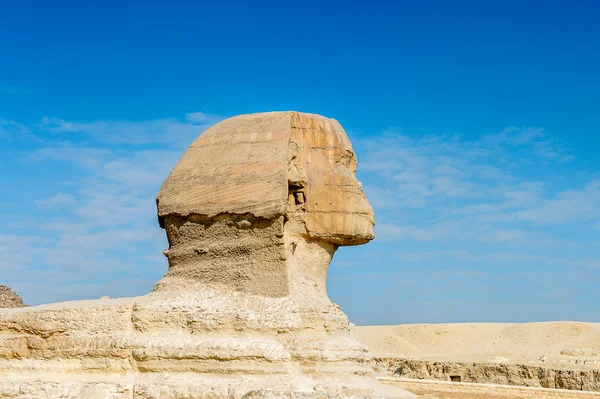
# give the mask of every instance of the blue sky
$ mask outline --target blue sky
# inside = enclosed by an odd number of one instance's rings
[[[376,240],[365,246],[339,250],[329,270],[327,290],[357,324],[476,321],[600,320],[600,160],[600,5],[597,1],[243,2],[5,1],[0,10],[0,238],[0,282],[16,289],[31,304],[76,299],[145,294],[166,270],[164,232],[157,226],[154,194],[188,144],[205,129],[224,117],[250,112],[292,110],[317,113],[338,119],[351,137],[359,160],[359,176],[376,211]]]

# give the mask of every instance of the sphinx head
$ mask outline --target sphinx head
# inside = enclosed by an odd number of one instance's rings
[[[356,177],[357,161],[348,137],[337,121],[320,116],[293,112],[274,112],[239,116],[225,120],[207,130],[193,142],[162,186],[157,196],[159,222],[167,231],[170,247],[168,255],[170,265],[169,274],[192,281],[213,281],[243,291],[265,294],[264,288],[255,288],[259,280],[278,288],[266,295],[280,296],[289,293],[284,235],[293,228],[293,234],[331,249],[331,256],[338,246],[363,244],[373,239],[374,214]],[[233,262],[228,266],[225,257]]]

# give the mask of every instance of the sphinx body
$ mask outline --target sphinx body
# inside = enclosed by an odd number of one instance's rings
[[[373,238],[374,215],[355,176],[357,162],[350,143],[340,124],[331,119],[290,111],[239,116],[226,120],[207,130],[192,143],[157,194],[158,222],[166,231],[170,248],[165,251],[170,269],[152,292],[144,297],[71,302],[0,311],[0,398],[149,399],[238,398],[248,395],[291,395],[296,392],[318,395],[363,395],[412,396],[404,391],[378,384],[372,374],[366,347],[354,338],[346,315],[328,298],[325,284],[328,265],[339,246],[364,244]]]

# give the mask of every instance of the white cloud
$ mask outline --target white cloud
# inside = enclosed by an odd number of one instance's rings
[[[52,117],[44,117],[39,126],[40,128],[54,133],[86,135],[101,143],[113,144],[132,144],[136,145],[153,144],[160,144],[173,145],[178,147],[187,146],[205,129],[218,121],[221,117],[200,113],[187,114],[187,121],[183,122],[173,118],[142,121],[129,121],[125,120],[115,121],[102,120],[90,122],[74,122]]]
[[[574,159],[564,145],[550,137],[543,129],[510,127],[498,133],[471,140],[455,135],[431,135],[420,137],[389,131],[382,135],[360,140],[355,143],[360,163],[358,171],[362,175],[366,193],[376,209],[376,241],[384,245],[413,245],[419,247],[409,255],[403,256],[402,261],[429,261],[434,258],[440,260],[443,256],[460,261],[480,262],[483,266],[488,262],[509,264],[516,262],[533,267],[552,265],[556,267],[590,267],[596,264],[595,254],[586,255],[581,249],[594,247],[583,237],[564,233],[564,228],[539,228],[538,225],[568,226],[580,222],[600,219],[600,182],[591,180],[581,188],[557,191],[556,175],[546,172],[546,168]],[[477,256],[470,251],[475,247],[485,252]],[[452,252],[443,252],[440,248],[453,247]],[[540,255],[540,251],[553,252],[553,255]],[[589,236],[595,237],[590,229]]]
[[[542,141],[540,142],[535,142],[533,148],[534,154],[542,158],[545,158],[551,160],[556,160],[562,162],[568,162],[576,158],[572,155],[568,154],[568,152],[563,146],[558,143],[550,141]]]
[[[216,115],[209,114],[202,112],[195,112],[186,114],[186,120],[189,122],[205,125],[211,125],[217,123],[224,118]]]
[[[369,185],[365,185],[364,190],[372,206],[377,209],[392,208],[397,206],[396,192],[395,190],[382,187],[373,186]]]
[[[52,241],[46,238],[28,235],[6,234],[0,234],[0,257],[2,261],[0,264],[0,270],[3,270],[3,276],[10,272],[20,271],[22,266],[29,265],[33,257],[36,250],[43,247]]]
[[[82,167],[88,170],[94,171],[102,165],[113,153],[111,150],[107,149],[83,147],[77,147],[67,143],[65,145],[53,147],[44,147],[25,153],[23,159],[34,162],[53,161],[71,163],[78,167]]]
[[[41,200],[37,200],[36,203],[39,208],[45,210],[51,210],[59,208],[73,206],[77,201],[74,195],[68,194],[60,193],[51,197]]]
[[[30,137],[29,133],[29,129],[24,125],[13,120],[4,119],[0,118],[0,139],[9,140],[14,140],[19,138],[23,138]]]
[[[518,152],[528,151],[540,159],[564,162],[573,160],[574,156],[569,153],[569,149],[559,141],[548,136],[542,128],[519,128],[511,126],[498,133],[485,136],[475,144],[484,152],[492,152],[496,151],[504,146],[509,147]]]
[[[386,223],[379,223],[376,227],[376,237],[380,240],[390,242],[402,242],[406,241],[452,243],[456,245],[463,243],[479,243],[493,246],[512,247],[547,247],[558,245],[570,248],[576,248],[576,244],[566,241],[549,238],[540,233],[518,228],[505,228],[487,223],[483,223],[478,219],[468,218],[439,222],[431,226],[397,225]]]
[[[583,189],[577,190],[568,190],[559,192],[555,198],[542,201],[539,206],[535,206],[518,212],[519,219],[544,224],[551,224],[570,223],[584,221],[594,220],[600,217],[600,180],[593,180],[586,185]]]
[[[430,135],[422,137],[415,137],[391,131],[375,138],[359,140],[356,146],[360,154],[360,172],[375,175],[386,183],[387,189],[393,188],[396,194],[397,202],[403,207],[424,208],[442,200],[459,199],[492,198],[496,201],[501,200],[505,209],[514,207],[518,201],[532,200],[539,193],[540,189],[536,182],[524,181],[514,174],[524,169],[523,163],[546,163],[548,159],[534,149],[537,144],[542,143],[547,148],[561,154],[562,159],[569,156],[563,146],[547,137],[541,128],[529,128],[521,129],[510,127],[497,134],[488,135],[476,140],[466,140],[456,135]],[[491,195],[490,190],[505,190],[506,199],[501,195]],[[476,201],[475,205],[487,205],[482,201]]]
[[[600,259],[588,258],[578,259],[574,259],[566,257],[559,257],[536,253],[507,251],[497,252],[482,252],[484,251],[473,252],[465,250],[433,250],[431,251],[398,251],[393,254],[394,259],[409,263],[437,263],[441,260],[453,258],[463,263],[475,263],[482,270],[489,268],[497,269],[498,265],[507,265],[505,264],[557,266],[568,268],[577,268],[600,269]],[[355,266],[361,265],[357,261]]]
[[[481,141],[483,144],[500,145],[521,146],[529,144],[540,138],[545,137],[544,129],[538,128],[527,128],[521,129],[513,126],[509,126],[499,133],[484,136]]]
[[[400,241],[404,240],[427,241],[436,241],[454,238],[465,238],[456,234],[460,230],[459,223],[455,222],[443,222],[431,227],[420,227],[408,225],[395,225],[387,223],[381,223],[376,226],[376,234],[378,238],[385,240],[395,240]]]
[[[182,154],[182,151],[166,150],[145,150],[136,152],[127,156],[113,157],[103,164],[101,168],[94,170],[96,174],[116,183],[124,184],[133,187],[155,187],[166,179],[170,171],[175,165]]]
[[[497,228],[480,237],[480,241],[491,244],[508,243],[516,243],[521,242],[526,239],[528,235],[525,231],[521,230],[514,230]]]

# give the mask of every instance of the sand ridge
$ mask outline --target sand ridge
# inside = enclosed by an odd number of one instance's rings
[[[367,345],[373,354],[425,360],[461,362],[496,362],[514,364],[526,364],[537,363],[550,365],[583,368],[600,368],[600,323],[572,322],[559,322],[513,323],[467,323],[445,324],[413,324],[390,326],[368,326],[356,327],[356,336]]]

